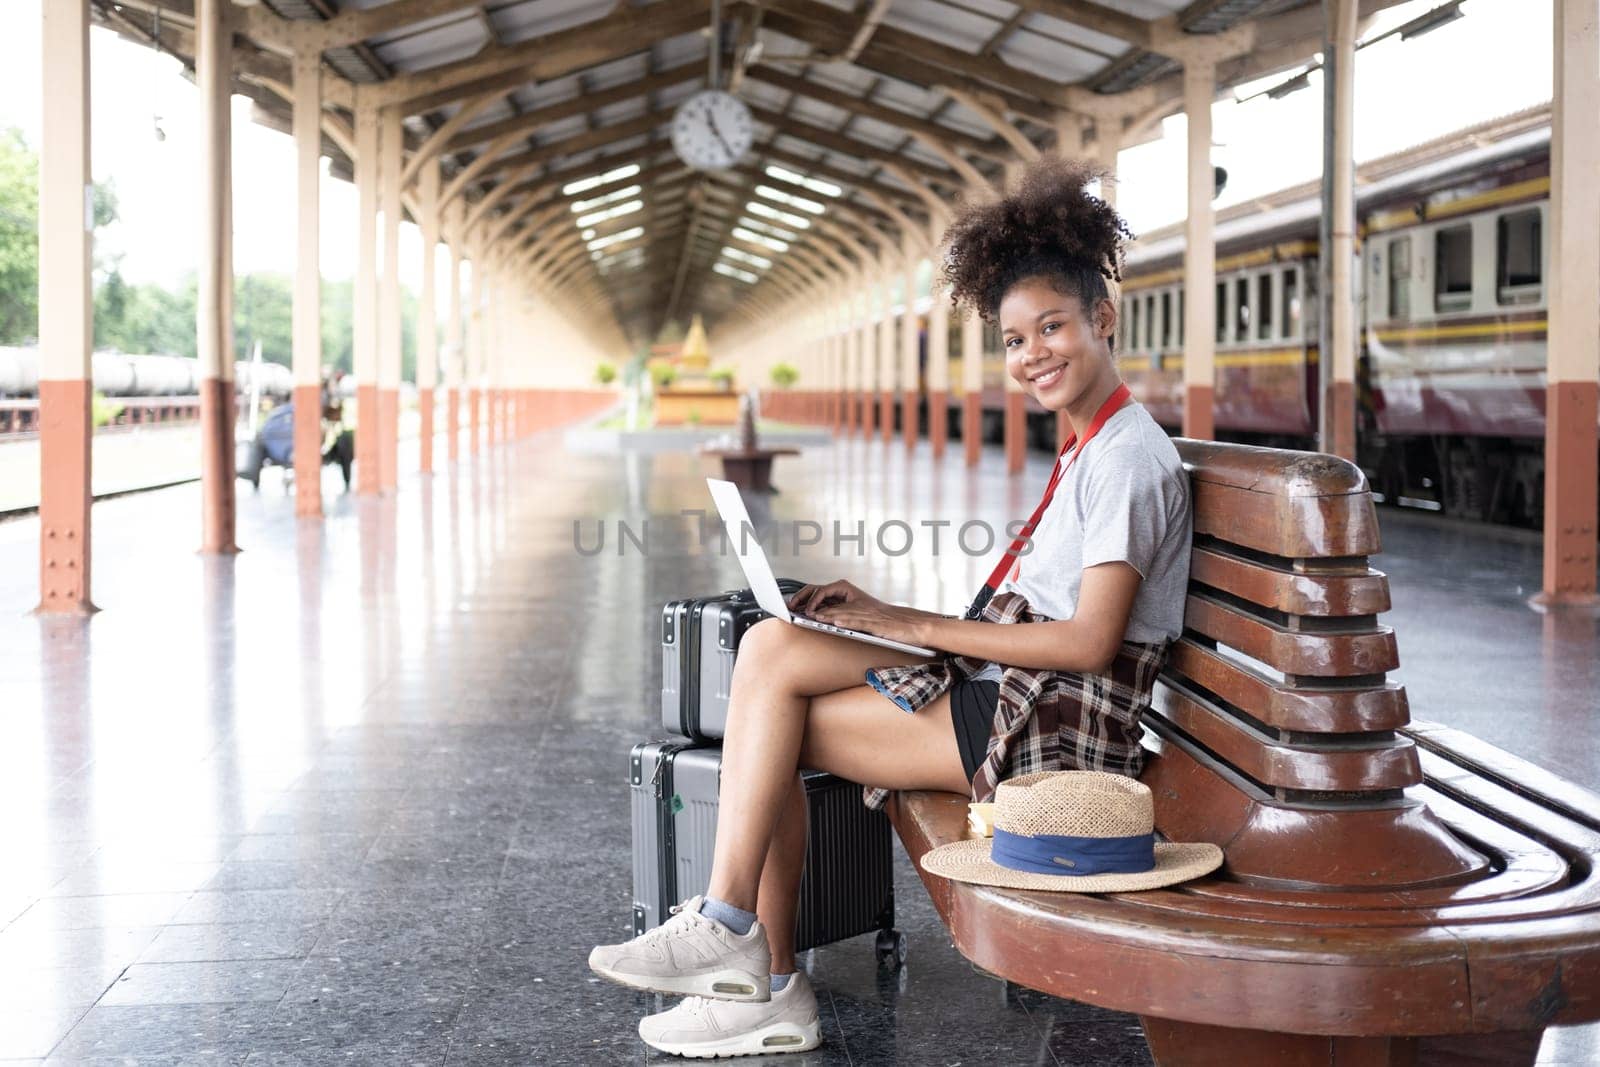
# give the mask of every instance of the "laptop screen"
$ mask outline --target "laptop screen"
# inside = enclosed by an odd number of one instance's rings
[[[784,621],[792,621],[783,596],[758,538],[745,529],[753,527],[736,485],[729,481],[708,478],[707,483],[725,527],[726,532],[758,604],[763,610]]]

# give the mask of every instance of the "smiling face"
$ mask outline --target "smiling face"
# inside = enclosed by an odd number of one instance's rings
[[[1118,379],[1109,343],[1116,326],[1116,307],[1110,300],[1102,300],[1087,313],[1078,297],[1062,293],[1044,276],[1021,279],[1006,292],[997,310],[1008,374],[1048,410],[1066,410],[1076,423],[1078,414],[1086,405],[1091,415],[1095,406],[1114,390]]]

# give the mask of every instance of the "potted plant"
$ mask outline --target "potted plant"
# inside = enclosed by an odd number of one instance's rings
[[[787,363],[777,363],[770,369],[770,379],[775,386],[780,389],[789,389],[798,381],[799,373],[795,367]]]
[[[708,375],[709,379],[720,391],[728,392],[732,390],[734,374],[732,368],[724,367],[719,367],[711,370]]]
[[[676,371],[672,366],[664,364],[657,364],[650,368],[652,382],[657,390],[663,390],[670,386],[676,377]]]
[[[595,378],[600,385],[609,385],[617,378],[617,369],[612,363],[603,361],[597,364],[595,370]]]

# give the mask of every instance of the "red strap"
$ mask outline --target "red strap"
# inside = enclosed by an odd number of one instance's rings
[[[1045,512],[1064,473],[1077,459],[1110,418],[1132,397],[1126,383],[1119,383],[1118,387],[1099,408],[1084,434],[1080,446],[1076,434],[1069,436],[1063,445],[1042,498],[1032,515],[996,566],[968,612],[968,618],[975,618],[993,595],[1018,557]]]

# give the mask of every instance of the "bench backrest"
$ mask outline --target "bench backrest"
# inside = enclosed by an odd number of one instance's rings
[[[1190,477],[1195,532],[1184,637],[1174,645],[1146,722],[1158,753],[1143,778],[1155,790],[1159,827],[1176,839],[1213,841],[1227,850],[1229,873],[1240,880],[1330,888],[1440,884],[1474,877],[1488,865],[1403,791],[1423,780],[1414,744],[1396,732],[1410,721],[1405,691],[1386,676],[1399,665],[1395,635],[1376,618],[1390,606],[1387,578],[1367,563],[1380,549],[1377,516],[1362,473],[1352,464],[1332,456],[1181,439],[1177,443]]]

